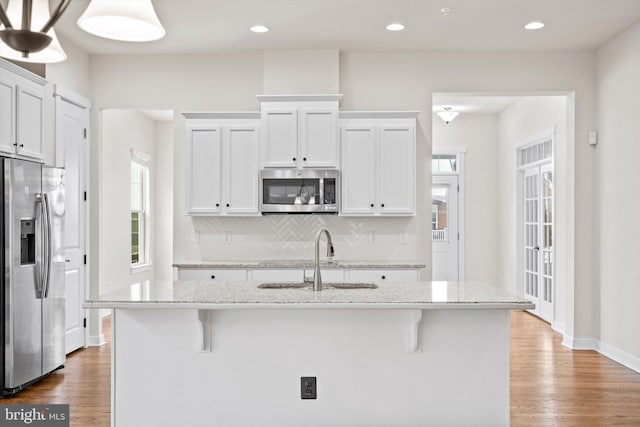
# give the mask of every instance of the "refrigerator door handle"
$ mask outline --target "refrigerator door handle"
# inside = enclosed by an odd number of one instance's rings
[[[45,278],[43,281],[44,291],[44,298],[48,298],[51,277],[52,257],[52,227],[51,212],[48,195],[43,193],[43,203],[45,223],[45,240],[46,242],[44,246],[45,254],[44,269],[46,273]]]
[[[43,258],[44,254],[44,211],[42,194],[36,194],[35,198],[36,200],[36,249],[36,272],[35,276],[36,298],[41,299],[43,298],[44,282],[44,262]]]

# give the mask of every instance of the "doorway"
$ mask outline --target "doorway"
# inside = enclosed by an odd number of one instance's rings
[[[432,281],[460,281],[459,268],[459,208],[459,188],[457,175],[434,175],[432,179],[432,214],[431,218],[432,246]]]

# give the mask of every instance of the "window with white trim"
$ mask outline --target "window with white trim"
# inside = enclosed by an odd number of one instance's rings
[[[135,151],[132,151],[131,166],[131,199],[130,203],[131,217],[131,267],[138,267],[150,264],[149,253],[149,195],[150,191],[149,174],[149,158],[146,154]]]

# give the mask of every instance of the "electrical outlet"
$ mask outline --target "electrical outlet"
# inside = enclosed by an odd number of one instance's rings
[[[317,399],[316,377],[301,377],[301,399]]]

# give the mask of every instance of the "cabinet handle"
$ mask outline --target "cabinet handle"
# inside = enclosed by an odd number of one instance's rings
[[[293,157],[292,160],[293,161],[295,162],[296,161],[296,157]]]
[[[211,275],[211,279],[215,279],[215,275]]]
[[[384,276],[383,274],[381,277],[382,280],[385,280],[386,278],[385,274]]]

